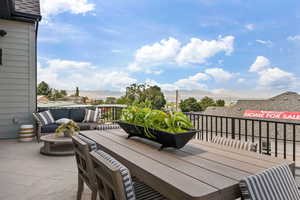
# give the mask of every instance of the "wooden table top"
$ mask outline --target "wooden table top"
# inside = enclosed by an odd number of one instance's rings
[[[57,137],[55,133],[50,133],[52,134],[46,134],[48,135],[41,136],[40,140],[46,142],[62,143],[72,143],[72,141],[71,137],[58,136]]]
[[[243,177],[251,175],[268,168],[284,163],[288,163],[293,171],[295,166],[293,162],[273,157],[235,149],[198,140],[191,140],[186,146],[179,150],[175,149],[165,149],[162,151],[158,151],[159,145],[153,142],[139,138],[135,138],[127,139],[127,134],[121,129],[98,131],[81,131],[82,134],[97,142],[100,148],[104,151],[110,154],[130,169],[132,175],[138,178],[165,196],[172,200],[200,200],[215,199],[219,200],[230,199],[234,199],[240,196],[240,192],[238,184]]]

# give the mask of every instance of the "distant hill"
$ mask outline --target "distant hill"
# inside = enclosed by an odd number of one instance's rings
[[[179,90],[179,93],[180,99],[185,99],[189,97],[194,97],[199,100],[205,96],[211,97],[212,98],[216,100],[219,99],[223,99],[228,103],[235,102],[240,99],[264,99],[269,97],[273,94],[260,93],[256,93],[255,95],[248,93],[235,91],[237,92],[225,92],[223,91],[215,92],[196,90]],[[80,91],[80,96],[86,96],[90,98],[97,99],[97,100],[104,99],[107,97],[114,97],[118,98],[125,94],[123,92],[106,90],[100,90],[98,91]],[[175,91],[163,91],[168,102],[175,102]],[[68,91],[68,94],[72,94],[76,91]],[[257,98],[253,98],[254,95]]]

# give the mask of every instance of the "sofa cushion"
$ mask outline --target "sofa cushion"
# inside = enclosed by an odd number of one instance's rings
[[[50,110],[55,121],[56,120],[63,118],[67,118],[70,119],[70,109],[62,108],[58,108],[60,109],[52,109]]]
[[[76,122],[82,122],[84,120],[85,114],[85,108],[73,108],[75,109],[70,109],[70,119],[71,119]]]
[[[99,119],[99,111],[97,108],[94,112],[94,110],[86,109],[85,114],[85,116],[83,122],[97,122]]]
[[[90,130],[90,125],[87,123],[77,123],[77,124],[79,127],[81,131],[86,130]]]
[[[54,133],[55,132],[59,125],[54,123],[52,124],[45,125],[41,127],[41,133]]]
[[[46,125],[54,123],[56,121],[53,118],[53,117],[50,111],[49,110],[45,111],[36,113],[33,113],[34,117],[39,120],[42,125]]]
[[[95,130],[96,129],[98,124],[96,123],[87,123],[81,122],[83,123],[77,123],[77,124],[80,128],[80,130]]]
[[[66,124],[70,122],[71,121],[73,120],[66,118],[62,118],[57,120],[54,122],[61,125],[62,124]]]

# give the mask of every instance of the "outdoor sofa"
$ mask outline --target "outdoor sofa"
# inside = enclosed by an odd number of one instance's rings
[[[77,124],[80,128],[80,130],[92,130],[97,129],[98,123],[96,122],[83,122],[85,117],[86,111],[89,110],[95,110],[94,106],[90,108],[39,108],[37,112],[41,112],[49,110],[51,114],[54,119],[54,121],[65,118],[70,119],[77,123]],[[51,133],[54,133],[55,131],[59,126],[59,124],[55,123],[56,122],[50,124],[44,125],[43,124],[37,117],[35,117],[35,119],[37,123],[36,128],[36,132],[37,140],[39,141],[41,136],[44,135]],[[34,116],[36,116],[35,114],[34,112]]]

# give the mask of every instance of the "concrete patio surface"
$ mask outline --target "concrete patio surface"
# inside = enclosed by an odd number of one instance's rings
[[[39,150],[43,143],[30,142],[28,143],[21,143],[15,140],[0,140],[0,200],[76,200],[77,184],[77,170],[74,156],[55,157],[51,156],[40,155]],[[86,200],[90,199],[90,191],[88,187],[85,188],[82,200]],[[299,184],[300,182],[300,170],[296,170],[296,179]]]
[[[30,142],[28,143],[22,143],[12,140],[0,140],[0,199],[3,200],[76,200],[77,184],[77,170],[74,156],[55,157],[40,155],[39,150],[43,143]],[[90,199],[90,191],[88,187],[85,188],[82,200]]]

